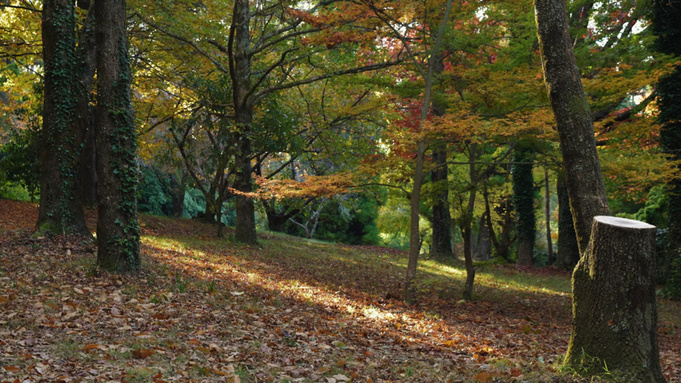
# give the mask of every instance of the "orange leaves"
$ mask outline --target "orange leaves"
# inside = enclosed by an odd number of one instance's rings
[[[83,347],[83,352],[87,352],[95,350],[103,350],[107,349],[102,345],[98,344],[89,344]]]
[[[133,350],[132,353],[133,357],[137,359],[145,359],[149,357],[154,354],[154,351],[147,349],[140,349],[136,350]]]
[[[258,196],[265,199],[274,198],[293,198],[326,197],[347,193],[354,183],[352,177],[348,174],[336,174],[327,176],[311,176],[303,181],[289,180],[270,180],[260,177],[256,177],[256,182],[259,187]]]

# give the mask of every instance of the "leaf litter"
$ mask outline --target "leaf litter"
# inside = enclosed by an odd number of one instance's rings
[[[173,381],[278,382],[567,382],[582,380],[557,372],[570,335],[570,296],[519,289],[497,294],[500,285],[476,286],[482,298],[473,302],[458,301],[458,286],[423,285],[418,306],[401,304],[402,253],[391,249],[329,244],[264,233],[259,247],[240,246],[208,235],[215,228],[189,220],[175,221],[159,217],[141,216],[143,271],[137,275],[112,275],[95,269],[96,245],[79,237],[30,238],[37,209],[36,205],[0,200],[0,231],[0,382],[169,382]],[[681,323],[677,322],[681,309],[677,302],[661,301],[659,335],[662,368],[669,382],[681,382]],[[499,273],[516,274],[518,269],[504,266]],[[548,272],[556,278],[570,278],[565,274]]]

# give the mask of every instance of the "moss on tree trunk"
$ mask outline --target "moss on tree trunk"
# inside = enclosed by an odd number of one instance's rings
[[[597,375],[609,370],[616,377],[626,381],[647,382],[664,382],[660,366],[657,338],[657,316],[654,283],[655,243],[655,227],[644,222],[606,216],[596,216],[594,220],[590,242],[573,274],[573,330],[565,362],[567,366],[587,375]]]

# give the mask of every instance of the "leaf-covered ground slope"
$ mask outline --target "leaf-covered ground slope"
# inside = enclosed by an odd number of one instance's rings
[[[423,259],[419,273],[420,303],[412,308],[400,302],[406,254],[386,248],[336,245],[272,234],[260,235],[261,247],[240,246],[214,237],[216,228],[193,221],[142,216],[144,272],[136,276],[117,276],[97,272],[94,266],[96,246],[79,238],[30,238],[30,231],[37,217],[37,205],[0,200],[0,382],[34,382],[119,381],[136,382],[191,381],[265,382],[567,382],[580,380],[556,371],[570,335],[569,274],[550,269],[524,270],[509,266],[481,266],[478,272],[475,303],[459,301],[464,274],[455,261],[443,263]],[[663,369],[669,382],[681,382],[681,309],[676,302],[661,301],[659,334]]]

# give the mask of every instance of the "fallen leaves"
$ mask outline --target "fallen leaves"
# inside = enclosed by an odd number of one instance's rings
[[[388,262],[402,257],[401,253],[373,247],[354,247],[269,238],[261,248],[241,248],[205,235],[206,229],[197,223],[145,217],[148,228],[166,239],[149,238],[143,247],[145,268],[139,275],[111,275],[94,271],[91,245],[72,238],[32,239],[24,233],[0,233],[0,382],[29,379],[47,381],[205,381],[250,382],[310,381],[331,383],[352,382],[466,382],[521,381],[533,372],[541,382],[552,379],[551,369],[565,350],[570,330],[569,299],[564,296],[509,292],[505,301],[458,302],[428,294],[416,308],[402,305],[396,285],[401,279],[401,269]],[[668,382],[679,382],[681,330],[678,325],[665,323],[660,330],[661,359]],[[385,267],[378,272],[362,263],[357,253],[384,260]],[[314,251],[315,258],[302,257]]]

